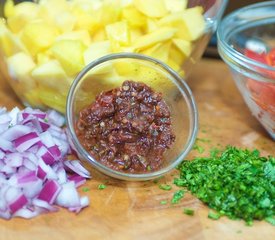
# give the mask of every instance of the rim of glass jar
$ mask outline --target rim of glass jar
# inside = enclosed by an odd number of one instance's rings
[[[113,53],[115,54],[110,54],[97,59],[88,64],[77,76],[74,80],[69,90],[66,105],[66,117],[67,125],[71,139],[78,153],[94,167],[101,172],[107,175],[118,179],[125,180],[141,181],[146,180],[154,179],[163,175],[167,173],[173,169],[182,162],[193,146],[197,135],[198,129],[198,112],[195,100],[193,96],[192,92],[186,82],[181,78],[177,72],[164,63],[158,60],[148,56],[140,54],[134,53]],[[73,105],[74,93],[78,84],[85,75],[93,68],[109,60],[123,59],[128,58],[147,61],[157,65],[167,72],[174,79],[172,80],[179,90],[185,93],[187,101],[186,102],[189,110],[190,122],[190,129],[188,138],[186,142],[185,148],[183,150],[173,163],[159,170],[153,172],[147,173],[139,173],[135,174],[131,173],[127,173],[116,171],[102,164],[92,157],[84,148],[78,140],[74,129],[73,116],[72,114],[73,110]]]
[[[214,4],[213,2],[213,6],[212,6],[203,14],[206,22],[206,26],[205,30],[206,32],[210,31],[215,32],[217,28],[218,24],[218,23],[222,17],[223,14],[227,6],[228,2],[228,0],[216,0]],[[220,6],[221,7],[217,8],[216,12],[213,16],[209,16],[209,11],[211,12],[212,9],[215,5],[217,1],[221,1]]]
[[[238,64],[245,67],[251,71],[259,73],[258,68],[264,69],[268,71],[275,71],[275,67],[270,66],[253,60],[253,59],[249,58],[242,54],[232,47],[227,43],[228,38],[232,35],[232,30],[239,26],[240,28],[240,24],[236,24],[235,19],[237,19],[240,14],[244,13],[249,10],[249,11],[253,11],[253,9],[258,9],[262,8],[271,7],[269,6],[275,7],[275,1],[268,1],[266,2],[258,3],[247,6],[239,9],[229,14],[223,19],[219,25],[217,30],[218,48],[219,52],[221,56],[228,64],[232,65],[232,61],[227,60],[228,57],[233,60],[234,64]],[[271,22],[275,22],[275,18],[274,14],[272,15],[260,16],[262,17],[258,19],[251,22],[254,23],[265,20],[270,20]],[[275,81],[274,79],[269,79],[271,82]],[[246,23],[250,23],[248,19]]]

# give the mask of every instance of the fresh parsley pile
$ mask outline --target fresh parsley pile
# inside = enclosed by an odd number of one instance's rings
[[[232,219],[244,219],[250,225],[254,219],[260,220],[265,219],[274,225],[275,207],[275,158],[270,156],[268,157],[261,157],[258,150],[251,151],[246,149],[245,150],[230,146],[223,151],[212,151],[211,156],[196,158],[191,161],[185,161],[177,168],[180,172],[180,178],[175,178],[174,183],[178,186],[185,187],[211,208],[217,210],[216,220],[220,216],[225,215]]]

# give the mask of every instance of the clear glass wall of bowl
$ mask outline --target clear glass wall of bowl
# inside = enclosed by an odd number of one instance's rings
[[[249,6],[236,11],[225,18],[220,25],[218,31],[218,47],[220,55],[230,68],[237,86],[247,105],[252,113],[267,131],[275,140],[275,68],[265,63],[247,57],[246,51],[251,51],[260,54],[265,54],[275,47],[275,1],[270,1]]]

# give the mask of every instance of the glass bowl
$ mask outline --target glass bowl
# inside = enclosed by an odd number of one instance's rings
[[[76,1],[56,0],[16,1],[15,8],[11,3],[4,0],[0,2],[0,40],[0,69],[1,77],[5,77],[25,106],[44,108],[52,108],[64,113],[68,91],[73,80],[83,67],[92,61],[107,54],[118,52],[133,52],[148,55],[164,62],[182,75],[186,79],[195,64],[200,58],[205,49],[212,34],[216,29],[217,24],[226,6],[227,0],[207,0],[203,1],[193,0],[163,0],[159,1],[155,0],[146,1],[140,0],[98,0],[94,1],[86,0]],[[128,5],[133,1],[141,4]],[[184,7],[188,9],[181,12]],[[163,11],[164,5],[167,9]]]
[[[217,34],[218,40],[218,50],[222,58],[229,67],[231,71],[236,84],[244,100],[252,113],[275,141],[275,49],[275,1],[270,1],[251,5],[240,9],[232,13],[223,19],[218,28]],[[272,52],[274,52],[273,61],[271,56]]]
[[[197,108],[192,94],[188,86],[174,70],[165,64],[153,58],[143,55],[131,53],[119,53],[105,56],[94,61],[86,66],[76,78],[71,86],[67,99],[66,116],[67,124],[71,139],[76,151],[81,159],[86,160],[94,167],[103,173],[112,177],[124,180],[136,180],[134,181],[154,179],[161,176],[173,169],[181,162],[192,148],[197,134],[198,126],[198,119]],[[131,80],[144,83],[150,87],[156,92],[162,93],[163,98],[170,109],[172,125],[172,129],[175,135],[175,141],[171,147],[167,149],[164,155],[163,164],[156,170],[143,173],[127,173],[113,170],[98,161],[86,151],[76,133],[76,124],[79,118],[79,112],[84,108],[88,106],[94,101],[96,96],[103,91],[110,90],[120,86],[126,80]],[[114,75],[114,68],[121,68],[125,71],[119,75]]]

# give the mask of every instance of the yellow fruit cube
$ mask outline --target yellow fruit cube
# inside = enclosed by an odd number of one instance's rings
[[[165,5],[168,11],[173,12],[180,12],[184,10],[185,9],[186,9],[188,2],[187,0],[163,0],[165,1]]]
[[[182,40],[184,39],[180,39],[174,38],[176,39],[172,39],[172,41],[177,48],[186,56],[188,57],[191,53],[192,47],[192,45],[190,41]]]
[[[58,36],[56,39],[57,41],[62,40],[78,40],[80,41],[87,46],[91,44],[91,38],[89,32],[86,30],[79,30],[77,31],[73,31],[67,32],[63,34]]]
[[[9,74],[13,79],[19,82],[26,88],[24,89],[32,88],[36,85],[34,81],[31,77],[30,74],[31,72],[35,67],[36,66],[31,56],[23,52],[19,52],[12,56],[7,59],[7,63]]]
[[[0,22],[0,49],[3,54],[7,57],[11,56],[19,52],[27,52],[26,48],[24,46],[18,37],[9,30],[3,22]]]
[[[184,11],[182,17],[191,38],[191,40],[195,40],[197,39],[203,34],[205,26],[205,21],[203,15],[203,8],[199,6],[197,7],[195,7],[187,9]]]
[[[50,108],[56,109],[58,111],[62,113],[65,113],[66,107],[66,94],[68,93],[61,94],[63,93],[59,93],[54,90],[48,89],[44,87],[40,87],[37,91],[37,95],[38,95],[41,102],[46,106]]]
[[[4,15],[7,19],[8,18],[14,15],[15,11],[14,10],[14,4],[13,0],[7,0],[4,5]]]
[[[122,11],[122,18],[126,20],[132,28],[133,27],[141,27],[146,24],[146,17],[140,12],[135,8],[132,6],[130,7],[124,8]]]
[[[174,35],[178,29],[166,27],[163,27],[151,33],[145,35],[139,38],[134,42],[133,46],[135,49],[142,50],[147,48],[157,43],[166,41],[167,40],[171,39]]]
[[[107,38],[106,34],[105,29],[101,29],[101,28],[99,29],[93,34],[92,39],[94,42],[98,42],[102,41],[107,40]]]
[[[91,12],[85,13],[87,12],[80,11],[75,15],[76,17],[76,29],[79,30],[85,30],[89,31],[90,34],[94,34],[99,28],[101,23],[100,20],[100,16],[98,12]]]
[[[55,15],[54,21],[56,25],[60,31],[61,32],[69,32],[73,30],[77,22],[77,19],[71,12],[67,11],[62,11],[64,12],[60,12],[56,17]]]
[[[147,55],[148,55],[152,57],[162,61],[166,63],[167,63],[169,55],[169,53],[171,45],[171,41],[166,41],[168,42],[160,43],[159,43],[150,48],[149,48],[144,51],[140,53]]]
[[[85,49],[85,48],[81,41],[77,40],[61,40],[55,42],[50,49],[50,50],[55,58],[59,61],[61,65],[64,69],[67,74],[67,75],[72,76],[80,72],[84,66],[83,54]]]
[[[22,2],[22,3],[15,5],[13,9],[13,14],[7,18],[7,22],[10,29],[15,33],[19,33],[26,24],[37,17],[39,9],[39,8],[38,4],[30,2]]]
[[[111,53],[110,42],[111,41],[103,41],[101,42],[97,42],[90,44],[90,46],[85,50],[84,55],[84,61],[85,65],[86,65],[95,60],[103,56]]]
[[[118,21],[119,21],[121,12],[121,7],[114,3],[109,3],[105,1],[101,8],[98,11],[99,16],[100,14],[100,20],[101,26],[105,26],[109,24],[114,23]]]
[[[187,58],[185,54],[183,54],[181,50],[179,50],[177,46],[172,45],[170,49],[169,56],[169,58],[168,63],[170,59],[171,60],[181,68],[181,67],[183,64],[186,58]],[[177,70],[179,69],[174,69]]]
[[[22,41],[31,53],[33,55],[37,54],[37,53],[46,49],[52,45],[56,38],[58,34],[58,32],[57,28],[43,21],[34,21],[29,23],[24,27],[22,31],[21,38]]]
[[[68,91],[70,84],[69,78],[67,77],[65,72],[58,61],[56,60],[51,60],[47,62],[44,62],[46,63],[40,65],[33,69],[32,73],[31,71],[31,76],[35,79],[39,85],[45,86],[56,90],[60,92],[63,92]]]
[[[36,61],[38,65],[41,65],[51,60],[51,53],[48,51],[44,51],[46,52],[41,52],[36,55]]]
[[[144,14],[149,17],[158,18],[165,16],[167,13],[168,15],[168,11],[165,4],[164,0],[134,0],[134,5],[138,10]]]
[[[146,33],[149,33],[154,31],[158,29],[159,27],[159,26],[156,20],[151,18],[147,18],[146,23],[146,29],[145,27]]]
[[[130,35],[128,25],[126,21],[121,21],[119,22],[113,23],[106,26],[106,31],[108,39],[112,40],[110,41],[115,41],[119,43],[119,44],[126,45],[130,43]]]

